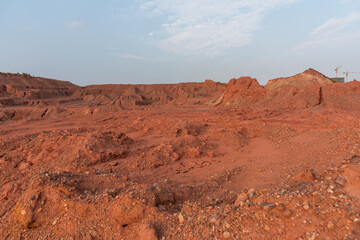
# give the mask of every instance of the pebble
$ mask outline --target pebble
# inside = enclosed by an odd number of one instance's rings
[[[118,164],[118,162],[114,161],[116,162],[112,162],[111,161],[110,166],[117,166]]]
[[[328,188],[327,191],[329,193],[334,193],[334,191],[332,189]]]
[[[35,195],[31,195],[30,198],[31,200],[35,200],[36,198],[36,196]]]
[[[303,203],[303,207],[306,211],[307,210],[310,208],[309,203],[308,201],[304,201]]]
[[[142,225],[138,226],[138,233],[139,239],[144,240],[158,240],[158,237],[156,235],[155,229],[149,225],[147,224],[140,224]],[[97,237],[96,239],[98,239]]]
[[[223,232],[223,236],[226,240],[227,239],[231,237],[231,235],[228,231],[224,231],[226,232]]]
[[[276,204],[267,202],[265,202],[260,205],[262,206],[264,210],[270,210],[276,207]]]
[[[284,218],[285,217],[289,217],[293,214],[291,210],[287,209],[285,209],[283,213]]]
[[[92,234],[87,233],[85,236],[84,240],[94,240],[94,238],[90,235]]]
[[[334,223],[331,221],[329,221],[327,225],[327,228],[330,229],[334,227]]]
[[[347,181],[346,180],[343,176],[338,176],[335,181],[335,183],[339,184],[340,186],[344,187]]]
[[[178,217],[180,223],[183,223],[184,222],[184,218],[181,213],[180,213]]]
[[[244,201],[248,198],[248,195],[246,193],[243,193],[239,194],[235,202],[234,203],[235,206],[243,205]]]
[[[307,236],[307,240],[315,240],[316,238],[316,234],[314,231],[311,236],[311,233],[308,233]]]
[[[267,225],[265,225],[264,228],[267,232],[268,231],[270,230],[270,227]]]
[[[128,179],[128,177],[127,176],[123,176],[122,179],[123,181],[127,181]]]
[[[98,236],[98,233],[94,230],[90,230],[89,233],[93,238],[94,236],[94,238]]]
[[[166,209],[163,205],[159,205],[158,209],[161,211],[166,211]]]
[[[249,189],[248,193],[248,197],[251,198],[255,195],[255,190],[256,189],[253,188]]]

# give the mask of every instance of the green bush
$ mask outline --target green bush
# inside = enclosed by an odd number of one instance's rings
[[[28,77],[26,76],[31,77],[31,75],[27,73],[23,72],[22,74],[24,77]]]

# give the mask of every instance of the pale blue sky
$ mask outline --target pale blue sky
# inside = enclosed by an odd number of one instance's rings
[[[360,72],[360,0],[190,0],[137,0],[131,1],[114,0],[0,0],[0,72],[26,72],[36,76],[41,76],[70,81],[79,85],[111,83],[170,83],[211,80],[226,82],[231,78],[250,75],[263,84],[273,78],[292,75],[312,67],[329,76],[335,76],[334,67],[342,64],[341,73],[346,70]],[[360,73],[350,77],[360,79]]]

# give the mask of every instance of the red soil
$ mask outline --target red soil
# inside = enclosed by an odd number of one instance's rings
[[[313,69],[292,77],[273,80],[261,87],[256,80],[249,77],[233,79],[227,84],[213,82],[154,85],[106,85],[79,87],[66,82],[13,74],[0,74],[0,239],[358,239],[360,235],[359,189],[360,167],[360,82],[334,83]]]
[[[325,86],[333,83],[332,80],[331,80],[322,74],[313,69],[309,69],[301,73],[294,76],[283,78],[279,78],[268,81],[268,82],[265,86],[266,89],[273,90],[278,89],[284,86],[301,87],[303,87],[311,85],[318,84],[322,86]]]

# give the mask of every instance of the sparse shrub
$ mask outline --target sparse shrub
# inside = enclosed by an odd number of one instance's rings
[[[31,75],[27,73],[24,72],[21,74],[25,77],[31,77]]]

